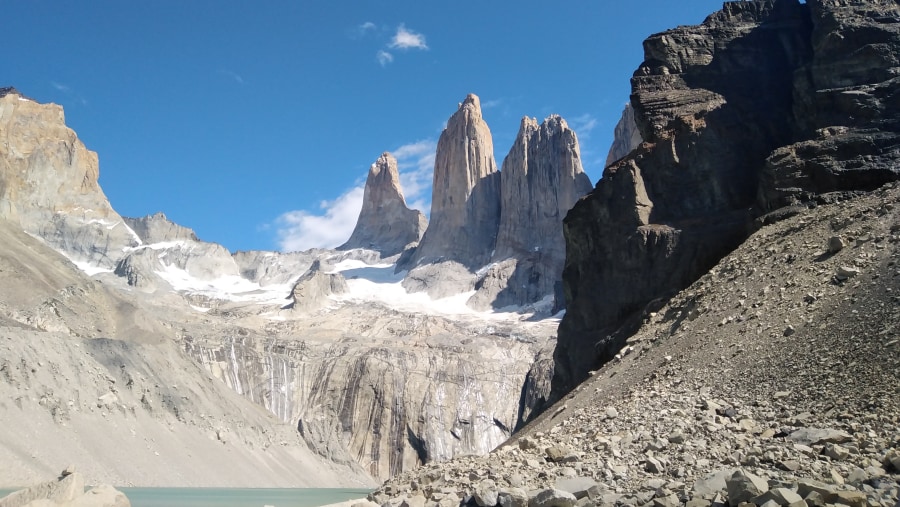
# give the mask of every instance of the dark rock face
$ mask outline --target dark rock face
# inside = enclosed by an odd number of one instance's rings
[[[587,376],[588,371],[614,355],[640,322],[643,313],[693,281],[747,237],[756,218],[780,207],[828,199],[831,192],[868,190],[900,177],[900,139],[898,135],[900,8],[894,1],[874,0],[849,3],[836,1],[765,0],[728,3],[698,26],[682,27],[652,36],[644,42],[645,60],[632,79],[632,102],[643,145],[606,169],[595,190],[569,213],[563,225],[568,247],[564,278],[567,313],[561,325],[555,354],[554,395],[558,397]]]
[[[386,257],[401,253],[407,245],[418,242],[426,228],[427,220],[421,212],[408,208],[400,186],[399,173],[396,159],[389,153],[385,152],[370,168],[364,191],[363,205],[355,228],[348,241],[337,249],[342,250],[361,248],[376,250]]]
[[[500,213],[500,177],[494,157],[491,133],[482,116],[479,97],[470,93],[449,120],[439,139],[436,152],[430,223],[412,260],[413,266],[426,262],[456,261],[471,269],[481,267],[489,261],[497,233]]]
[[[517,137],[503,163],[501,173],[501,215],[494,253],[491,260],[498,263],[515,258],[515,263],[508,264],[513,270],[497,268],[480,282],[479,292],[487,292],[494,308],[529,303],[553,293],[555,283],[560,280],[565,256],[565,243],[562,233],[562,219],[580,197],[591,190],[591,182],[583,171],[577,136],[559,115],[551,115],[540,126],[534,118],[523,118]]]

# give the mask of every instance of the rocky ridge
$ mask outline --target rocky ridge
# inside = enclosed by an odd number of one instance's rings
[[[400,186],[399,174],[396,160],[390,153],[384,152],[370,168],[365,185],[363,203],[356,225],[348,241],[337,249],[341,250],[359,248],[379,251],[383,257],[389,257],[402,252],[408,246],[418,243],[427,226],[427,220],[421,212],[408,208]]]
[[[797,211],[784,206],[810,206],[828,202],[899,179],[900,138],[896,127],[897,52],[900,41],[900,12],[895,2],[867,1],[862,2],[765,0],[727,3],[698,26],[682,27],[651,36],[645,43],[645,60],[632,77],[632,104],[643,144],[607,169],[594,191],[575,206],[566,218],[567,259],[563,277],[567,310],[559,331],[554,384],[555,396],[561,396],[587,377],[588,372],[614,356],[637,327],[643,312],[653,309],[706,272],[716,262],[742,242],[757,226]]]
[[[900,186],[892,184],[868,195],[803,211],[781,222],[763,227],[692,285],[643,316],[643,324],[615,358],[491,455],[429,465],[394,477],[369,496],[380,505],[577,506],[822,506],[895,506],[900,500],[900,279]]]

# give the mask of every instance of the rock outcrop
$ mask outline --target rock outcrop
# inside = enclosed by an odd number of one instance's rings
[[[318,309],[327,304],[329,296],[343,294],[349,290],[345,278],[339,273],[327,273],[322,270],[321,263],[317,259],[311,266],[297,281],[293,286],[290,297],[291,303],[286,307],[299,311],[308,311]]]
[[[522,119],[517,137],[502,165],[500,220],[492,261],[498,263],[511,259],[515,261],[494,266],[479,282],[474,300],[489,302],[494,308],[531,303],[554,294],[555,285],[560,282],[565,258],[565,243],[562,232],[562,220],[577,200],[591,190],[590,180],[583,171],[577,137],[560,116],[552,114],[539,125],[535,119],[526,117]]]
[[[755,219],[786,204],[825,202],[854,191],[867,190],[900,177],[897,119],[899,23],[900,9],[896,2],[874,0],[850,3],[825,0],[764,0],[728,3],[698,26],[682,27],[652,36],[644,42],[645,60],[633,76],[631,102],[644,144],[606,169],[594,192],[578,203],[565,220],[567,256],[564,278],[567,313],[560,327],[554,383],[556,396],[568,391],[601,363],[613,357],[644,315],[697,278],[749,235]]]
[[[625,106],[621,117],[614,128],[614,139],[609,151],[604,167],[607,167],[627,155],[642,143],[641,135],[636,123],[634,113],[634,109],[629,101]]]
[[[55,104],[41,104],[23,96],[13,89],[7,88],[0,98],[0,180],[0,217],[19,223],[24,230],[43,239],[49,244],[75,261],[110,270],[114,268],[123,248],[137,246],[140,241],[111,207],[98,183],[99,165],[97,154],[87,149],[72,130],[66,127],[62,107]]]
[[[438,141],[435,160],[432,203],[429,225],[411,260],[411,266],[440,261],[456,261],[473,270],[489,262],[498,230],[500,211],[500,177],[494,157],[491,133],[483,118],[479,98],[470,93],[450,118]]]
[[[427,226],[427,218],[419,211],[408,208],[400,184],[397,160],[389,153],[385,151],[370,168],[365,185],[363,203],[357,223],[349,239],[338,250],[361,248],[375,250],[381,253],[383,257],[390,257],[403,251],[406,247],[419,241]]]
[[[0,507],[39,507],[49,505],[64,507],[130,507],[130,502],[124,493],[108,485],[100,485],[85,491],[85,484],[83,476],[78,472],[74,471],[74,466],[70,466],[64,470],[58,479],[35,485],[15,492],[0,499]]]

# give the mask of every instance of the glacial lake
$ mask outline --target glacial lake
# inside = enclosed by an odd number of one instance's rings
[[[329,488],[174,488],[152,488],[118,487],[129,499],[132,507],[262,507],[267,505],[275,507],[315,507],[355,499],[364,498],[372,490]],[[16,490],[0,490],[0,498],[11,492]]]

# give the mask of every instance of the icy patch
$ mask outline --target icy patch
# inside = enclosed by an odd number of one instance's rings
[[[474,290],[444,298],[434,299],[424,292],[409,293],[401,284],[407,272],[394,273],[396,264],[367,264],[360,260],[348,259],[337,264],[329,273],[340,273],[344,276],[349,289],[348,293],[331,296],[336,301],[360,303],[365,302],[379,302],[389,307],[400,311],[440,315],[467,316],[484,320],[522,320],[524,316],[518,306],[504,309],[509,311],[478,311],[471,308],[466,304],[475,292]]]
[[[196,311],[203,313],[206,313],[210,311],[212,309],[210,308],[206,308],[193,305],[190,305],[190,307]]]
[[[238,302],[250,302],[264,304],[286,304],[286,296],[291,292],[292,283],[262,286],[257,283],[235,275],[225,276],[212,280],[201,280],[194,277],[184,270],[172,265],[166,265],[164,269],[155,273],[171,285],[174,290],[207,296],[213,298]]]
[[[184,249],[188,248],[187,242],[183,241],[165,241],[167,242],[162,242],[147,244],[140,244],[140,246],[134,247],[126,247],[122,250],[126,252],[131,252],[149,248],[153,250]],[[132,231],[138,241],[140,241],[137,235]]]
[[[67,256],[66,256],[77,268],[83,272],[88,276],[93,276],[102,273],[112,273],[115,271],[113,269],[105,268],[98,266],[93,265],[87,262],[81,261],[77,261]]]

